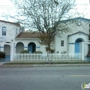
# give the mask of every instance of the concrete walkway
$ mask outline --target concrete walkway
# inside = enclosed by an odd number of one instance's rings
[[[0,65],[2,65],[7,62],[0,62]]]

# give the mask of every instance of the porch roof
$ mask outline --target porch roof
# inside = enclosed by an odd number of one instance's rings
[[[31,32],[21,32],[16,38],[16,39],[25,38],[38,38],[40,34],[41,33]]]

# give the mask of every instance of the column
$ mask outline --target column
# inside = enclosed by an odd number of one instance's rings
[[[10,56],[10,60],[11,62],[14,61],[14,49],[15,51],[14,46],[13,40],[11,40],[11,50],[10,54],[11,52]]]
[[[82,53],[81,57],[82,55],[82,59],[84,62],[84,44],[86,43],[82,42]]]

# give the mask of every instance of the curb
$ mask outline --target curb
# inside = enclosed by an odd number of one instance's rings
[[[23,65],[16,65],[18,64],[12,65],[2,65],[4,64],[0,65],[0,68],[23,68],[36,67],[83,67],[81,66],[85,67],[83,66],[87,67],[85,66],[90,67],[90,64],[38,64],[40,65],[36,64],[34,64],[28,65],[30,64],[26,65],[21,64]]]
[[[83,66],[90,66],[90,64],[50,64],[40,65],[34,64],[31,66],[36,67],[72,67],[70,66],[75,67],[73,66],[77,67],[76,66],[78,67]]]

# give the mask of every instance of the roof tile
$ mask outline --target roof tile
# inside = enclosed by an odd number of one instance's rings
[[[37,37],[41,34],[34,32],[22,32],[15,38],[19,39],[20,38],[39,38]]]

